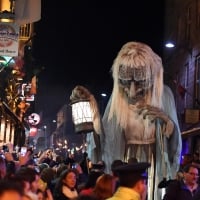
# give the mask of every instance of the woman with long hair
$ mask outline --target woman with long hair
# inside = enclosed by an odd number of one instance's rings
[[[76,190],[77,182],[77,171],[73,169],[67,169],[62,172],[55,186],[54,193],[53,191],[54,200],[64,200],[75,199],[78,195],[77,188]]]

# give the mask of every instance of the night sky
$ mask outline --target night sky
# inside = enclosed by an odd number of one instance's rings
[[[110,0],[104,1],[96,0],[88,0],[60,1],[60,3],[54,3],[57,1],[42,0],[42,16],[41,20],[35,23],[35,36],[33,40],[33,55],[37,62],[44,68],[38,75],[38,93],[36,97],[36,106],[37,112],[42,112],[47,117],[54,117],[62,105],[69,102],[69,97],[73,88],[77,85],[82,85],[88,88],[98,100],[101,92],[105,92],[110,96],[112,88],[112,79],[110,71],[113,61],[121,47],[128,41],[139,41],[148,44],[156,53],[162,57],[164,20],[164,3],[161,1],[155,1],[142,0],[138,1],[128,0],[118,1]]]

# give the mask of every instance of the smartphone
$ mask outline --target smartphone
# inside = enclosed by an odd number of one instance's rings
[[[22,156],[26,156],[25,155],[27,151],[27,147],[21,147],[20,155],[21,154]]]

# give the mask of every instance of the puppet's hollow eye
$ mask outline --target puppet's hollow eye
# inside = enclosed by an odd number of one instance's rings
[[[125,80],[119,79],[119,84],[124,87],[127,87],[131,85],[132,80]]]

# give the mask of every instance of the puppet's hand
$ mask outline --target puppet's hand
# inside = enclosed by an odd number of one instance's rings
[[[163,120],[163,121],[165,125],[163,126],[163,130],[164,134],[168,137],[173,133],[174,128],[174,124],[173,122],[165,112],[159,108],[147,105],[143,106],[142,105],[138,105],[137,108],[140,109],[141,109],[140,113],[144,115],[143,116],[144,120],[147,116],[152,119],[150,120],[153,121],[156,119],[160,119]]]

